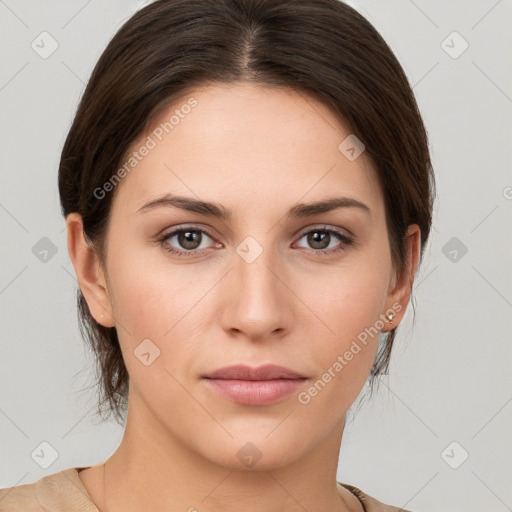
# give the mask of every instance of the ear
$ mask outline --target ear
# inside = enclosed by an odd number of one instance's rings
[[[415,275],[418,267],[420,255],[421,243],[421,233],[418,224],[410,224],[406,234],[406,250],[407,252],[405,269],[401,277],[394,276],[390,284],[390,288],[386,302],[386,311],[390,310],[395,312],[395,316],[391,322],[386,321],[385,326],[381,332],[387,332],[397,327],[405,314],[407,306],[409,302]]]
[[[113,319],[112,309],[105,276],[95,249],[89,245],[85,238],[83,230],[83,222],[80,214],[76,213],[70,213],[66,218],[68,251],[75,271],[80,288],[87,302],[90,311],[92,315],[97,322],[105,327],[115,327],[114,317]]]

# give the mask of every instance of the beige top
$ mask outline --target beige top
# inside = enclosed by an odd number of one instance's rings
[[[88,493],[78,475],[78,471],[86,468],[74,467],[42,478],[35,483],[16,486],[0,490],[0,512],[99,512]],[[354,494],[362,504],[365,512],[409,512],[406,510],[387,505],[367,495],[356,487],[338,482],[338,484],[344,487]]]

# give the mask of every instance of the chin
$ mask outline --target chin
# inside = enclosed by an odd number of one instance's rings
[[[305,444],[296,440],[289,436],[277,435],[272,434],[266,438],[271,429],[251,435],[239,436],[222,441],[203,438],[207,441],[205,446],[199,446],[198,450],[201,456],[208,459],[212,463],[230,470],[239,471],[268,471],[283,468],[297,460],[306,449]],[[300,450],[296,450],[295,446],[301,446]]]

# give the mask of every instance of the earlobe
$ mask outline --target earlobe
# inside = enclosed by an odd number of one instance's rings
[[[421,245],[421,233],[418,224],[410,224],[406,233],[407,245],[407,253],[405,269],[401,276],[397,280],[389,294],[386,303],[387,309],[385,313],[387,319],[385,328],[381,331],[386,332],[392,330],[398,326],[405,314],[409,302],[415,275],[419,264]],[[392,312],[395,314],[387,315]]]
[[[74,212],[69,214],[66,218],[67,232],[67,242],[69,255],[75,270],[78,282],[92,315],[97,322],[105,327],[114,327],[115,325],[108,289],[104,273],[99,261],[98,256],[94,248],[88,244],[83,232],[83,223],[80,214]]]

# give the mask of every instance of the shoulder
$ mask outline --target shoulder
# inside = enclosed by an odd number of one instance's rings
[[[363,506],[365,512],[413,512],[406,509],[385,504],[375,498],[370,496],[358,488],[352,485],[339,482],[337,483],[352,492],[351,493],[355,495]]]
[[[34,483],[21,485],[0,489],[0,512],[44,512],[50,510],[54,512],[63,512],[71,510],[78,510],[82,512],[99,512],[84,488],[78,474],[77,468],[70,468],[42,478]]]

